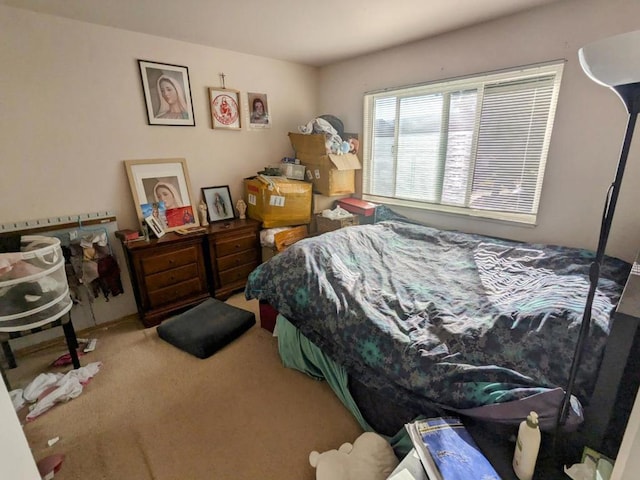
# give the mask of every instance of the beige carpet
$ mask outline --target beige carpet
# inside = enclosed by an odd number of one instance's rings
[[[260,328],[257,301],[247,302],[240,293],[229,299],[228,303],[256,312],[257,324],[241,337],[208,359],[200,360],[159,339],[155,328],[146,329],[136,320],[127,320],[90,333],[98,340],[96,350],[81,357],[82,366],[99,360],[104,366],[79,397],[56,407],[25,426],[25,432],[36,460],[55,453],[65,453],[66,459],[55,479],[130,479],[179,480],[246,479],[315,479],[315,471],[308,463],[309,451],[336,448],[345,441],[353,441],[362,431],[325,382],[316,381],[301,373],[283,367],[278,356],[276,339],[267,331]],[[18,358],[18,368],[7,372],[13,388],[23,387],[40,372],[60,371],[47,366],[65,351],[64,343]],[[48,448],[47,440],[60,436],[59,442]]]

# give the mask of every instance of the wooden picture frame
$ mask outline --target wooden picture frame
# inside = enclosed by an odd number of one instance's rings
[[[224,88],[213,88],[209,87],[209,102],[211,114],[212,128],[217,129],[241,130],[242,125],[241,118],[240,92],[236,90]]]
[[[199,226],[199,221],[195,211],[186,161],[185,159],[176,158],[172,159],[126,160],[124,162],[138,218],[142,222],[148,215],[148,205],[161,204],[164,209],[164,231],[169,232],[187,226]]]
[[[188,69],[186,66],[173,65],[143,60],[138,60],[148,121],[148,125],[195,126],[195,122]]]
[[[213,187],[202,187],[202,195],[207,207],[207,217],[209,222],[216,222],[235,218],[235,211],[228,186],[217,186]]]

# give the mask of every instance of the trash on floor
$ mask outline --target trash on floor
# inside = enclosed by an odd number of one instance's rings
[[[65,374],[59,373],[44,373],[40,374],[23,390],[21,395],[23,400],[29,404],[29,412],[26,417],[26,421],[31,421],[52,408],[55,404],[68,401],[79,396],[82,392],[84,387],[98,372],[102,366],[102,362],[94,362],[82,367],[72,370]],[[11,392],[12,400],[17,411],[19,410],[16,406],[19,401],[13,398],[19,396],[18,389]]]
[[[97,342],[97,339],[93,338],[89,339],[83,339],[77,339],[79,347],[78,346],[77,353],[78,357],[95,350]],[[64,366],[72,364],[72,360],[69,352],[58,357],[51,365],[54,366]]]

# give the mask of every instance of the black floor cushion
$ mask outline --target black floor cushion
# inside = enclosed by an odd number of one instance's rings
[[[157,329],[158,335],[164,340],[180,349],[200,358],[207,358],[223,347],[237,338],[255,324],[255,317],[254,313],[227,304],[218,300],[211,298],[193,308],[162,323]]]

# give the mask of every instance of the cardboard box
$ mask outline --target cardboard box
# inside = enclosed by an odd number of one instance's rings
[[[317,233],[323,233],[339,229],[344,227],[357,225],[359,224],[359,220],[358,216],[352,215],[354,216],[337,219],[331,219],[324,217],[321,215],[316,215],[315,218],[316,223]]]
[[[349,194],[355,192],[355,170],[361,169],[360,161],[355,154],[347,154],[339,155],[326,153],[325,138],[323,134],[315,134],[309,135],[294,133],[289,133],[290,141],[296,153],[296,157],[306,168],[307,180],[312,181],[314,191],[327,196],[333,196]]]
[[[270,177],[259,175],[260,176],[245,179],[245,195],[247,206],[247,215],[251,218],[261,221],[263,228],[268,228],[306,224],[311,221],[312,184],[306,182],[288,179],[284,177]]]
[[[276,233],[274,236],[274,246],[262,246],[262,262],[264,263],[278,253],[283,251],[291,245],[299,240],[307,237],[309,233],[308,225],[301,225]]]

